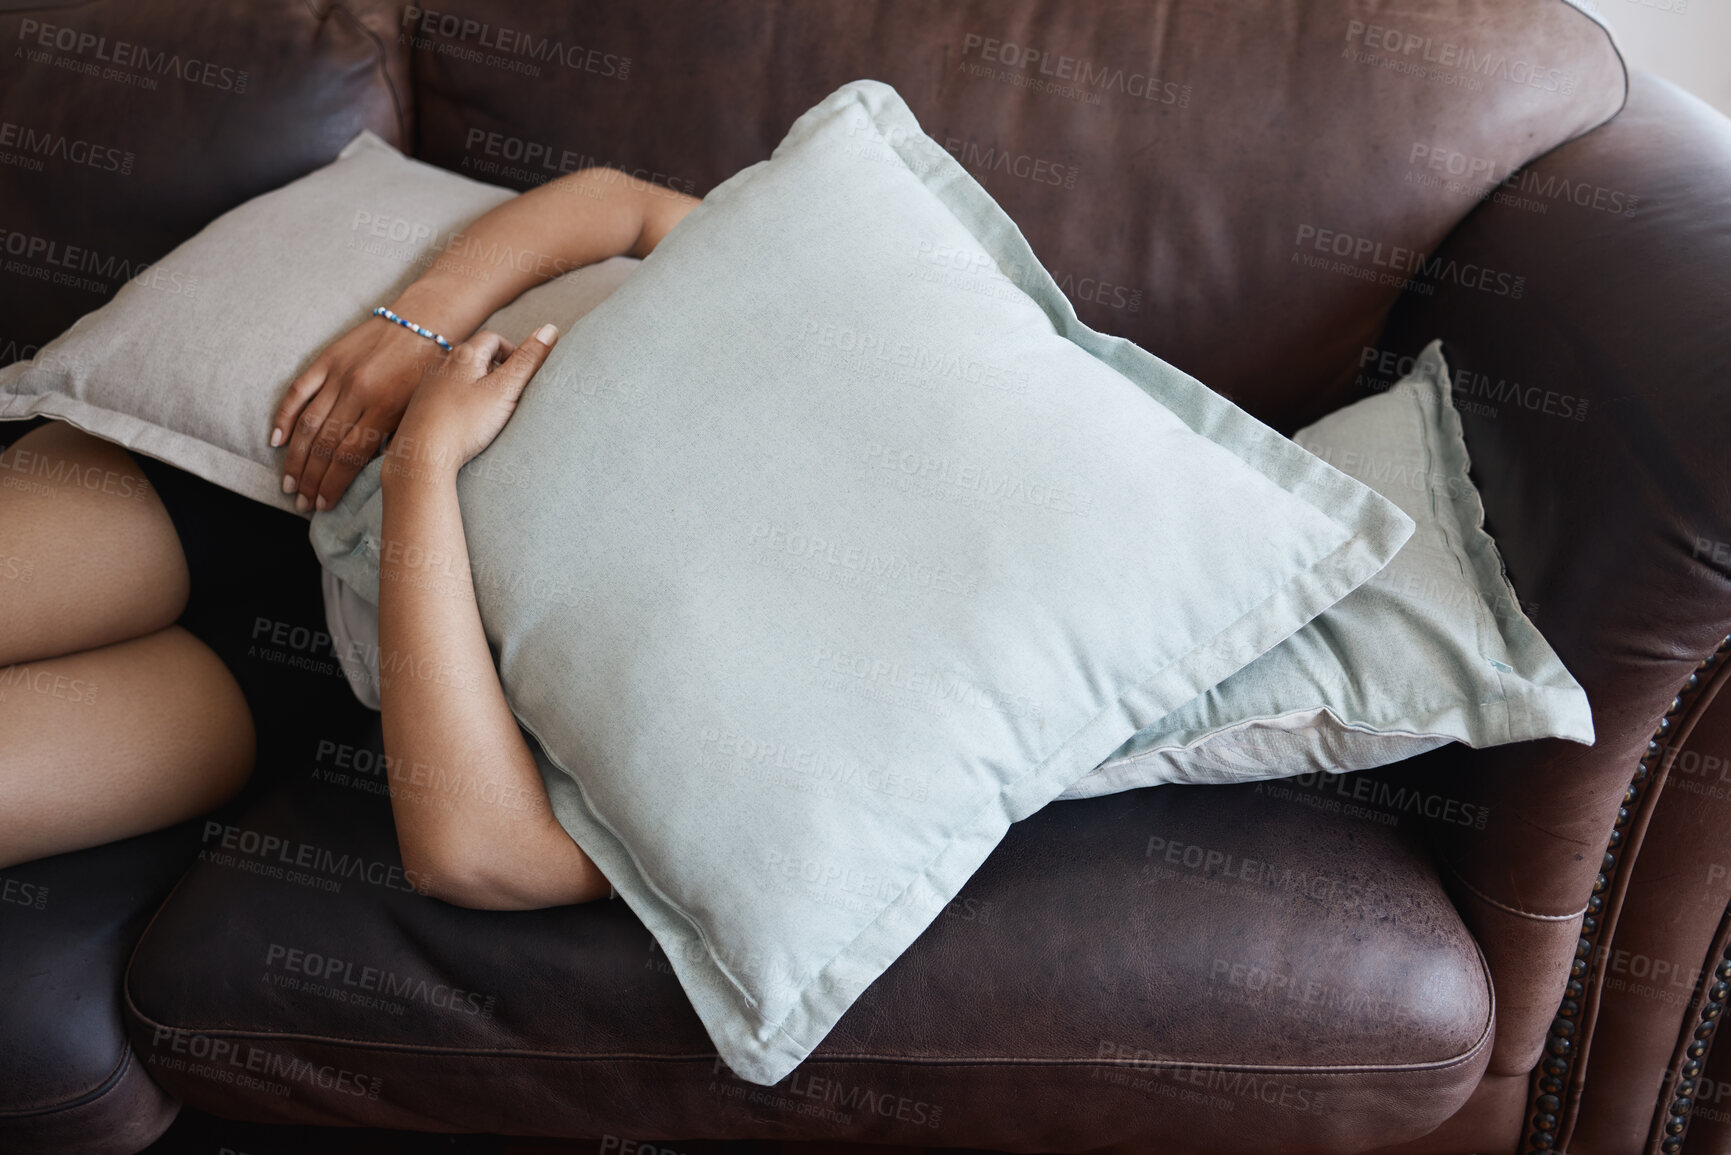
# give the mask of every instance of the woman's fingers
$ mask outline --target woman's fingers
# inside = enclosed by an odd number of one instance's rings
[[[468,381],[476,380],[485,375],[501,354],[500,350],[509,344],[499,333],[488,330],[478,332],[454,348],[449,359]]]
[[[312,443],[297,484],[297,496],[305,501],[297,500],[297,509],[313,508],[314,499],[320,495],[324,478],[332,466],[339,449],[359,427],[359,420],[366,404],[355,388],[344,388],[324,420]]]
[[[514,401],[519,396],[529,380],[544,362],[558,336],[557,327],[548,322],[512,351],[505,361],[490,373],[489,380],[498,386],[502,395]]]
[[[305,405],[317,393],[324,382],[329,368],[326,358],[321,356],[304,372],[291,383],[273,416],[270,437],[270,446],[278,447],[288,440]]]
[[[366,465],[382,445],[385,430],[378,414],[369,409],[350,425],[348,432],[335,447],[316,489],[308,488],[305,493],[313,500],[314,508],[321,511],[333,508],[357,475]]]
[[[336,404],[340,390],[338,383],[328,378],[317,393],[304,405],[289,432],[289,440],[284,462],[283,492],[297,494],[303,492],[302,479],[315,440],[320,433],[327,417]]]

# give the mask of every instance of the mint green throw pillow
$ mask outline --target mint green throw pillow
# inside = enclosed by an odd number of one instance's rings
[[[1354,403],[1297,432],[1296,442],[1391,499],[1415,521],[1417,529],[1386,568],[1273,650],[1134,737],[1060,797],[1079,798],[1161,783],[1222,783],[1358,770],[1393,763],[1455,740],[1476,748],[1552,736],[1590,745],[1596,737],[1587,696],[1522,609],[1484,520],[1439,340],[1431,342],[1408,375],[1388,390]]]
[[[724,1061],[744,1078],[767,1085],[784,1078],[941,911],[1014,823],[1047,804],[1135,735],[1267,652],[1383,568],[1414,528],[1397,506],[1137,346],[1083,326],[1010,219],[881,82],[849,83],[799,118],[771,157],[720,184],[613,293],[562,337],[502,434],[458,480],[481,614],[513,712],[533,738],[557,817],[658,939]],[[312,527],[323,562],[364,596],[377,599],[376,466]]]

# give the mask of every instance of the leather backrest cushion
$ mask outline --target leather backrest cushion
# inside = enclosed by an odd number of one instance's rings
[[[1089,326],[1133,339],[1287,432],[1347,402],[1359,350],[1373,343],[1400,285],[1494,183],[1533,157],[1613,116],[1624,98],[1624,67],[1605,29],[1564,0],[1414,2],[1377,14],[1355,0],[1017,0],[856,0],[845,5],[802,0],[715,4],[692,0],[585,0],[542,8],[513,0],[441,0],[398,10],[398,47],[411,52],[418,157],[520,189],[586,164],[610,163],[700,196],[739,168],[766,158],[796,116],[842,83],[867,76],[896,86],[927,132],[952,151],[1010,213]],[[1486,293],[1519,294],[1518,270],[1454,270],[1440,275],[1484,281]]]
[[[584,164],[609,163],[698,195],[768,153],[798,113],[845,81],[870,76],[895,85],[921,120],[1012,214],[1089,325],[1133,339],[1288,432],[1348,401],[1358,352],[1372,343],[1399,287],[1497,178],[1612,115],[1623,101],[1623,66],[1605,30],[1564,0],[1494,5],[1455,0],[1375,16],[1351,0],[1094,0],[1062,4],[862,0],[844,5],[788,0],[722,5],[676,0],[534,6],[519,0],[442,0],[439,7],[367,0],[322,8],[296,0],[99,2],[0,16],[0,43],[18,51],[0,73],[0,151],[10,154],[0,192],[0,362],[19,358],[107,299],[117,285],[228,208],[326,163],[363,126],[435,163],[518,189]],[[1519,292],[1518,270],[1445,269],[1499,294]]]
[[[107,303],[116,289],[228,209],[323,165],[363,127],[400,145],[405,125],[385,67],[393,46],[343,6],[319,6],[299,0],[99,0],[73,6],[34,5],[0,18],[0,320],[0,363],[26,358],[81,316]],[[196,292],[197,285],[164,282],[163,292]]]

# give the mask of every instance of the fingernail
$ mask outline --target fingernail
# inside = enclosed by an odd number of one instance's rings
[[[320,494],[315,501],[315,506],[318,511],[324,511],[327,507],[326,499]]]
[[[292,494],[296,492],[297,488],[297,480],[291,475],[284,475],[282,481],[282,491],[286,494]]]
[[[295,499],[295,504],[297,512],[306,512],[310,505],[304,495],[297,495]]]
[[[281,428],[273,428],[271,432],[270,443],[271,447],[278,447],[282,444],[283,438],[283,434]]]
[[[551,323],[546,323],[537,330],[534,335],[535,339],[544,344],[551,345],[558,334],[557,327]]]

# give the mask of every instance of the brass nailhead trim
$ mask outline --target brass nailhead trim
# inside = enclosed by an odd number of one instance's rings
[[[1722,1016],[1731,993],[1731,941],[1726,942],[1714,971],[1714,983],[1706,992],[1707,1002],[1701,1006],[1683,1060],[1676,1069],[1667,1073],[1667,1085],[1672,1086],[1674,1098],[1668,1107],[1661,1150],[1666,1155],[1674,1155],[1682,1149],[1687,1130],[1694,1094],[1716,1031],[1717,1022]],[[1731,906],[1727,906],[1724,919],[1731,920]]]
[[[1545,1155],[1554,1148],[1566,1094],[1568,1074],[1573,1060],[1581,1007],[1601,928],[1599,920],[1625,838],[1625,832],[1653,770],[1665,754],[1664,738],[1674,730],[1674,721],[1703,682],[1703,673],[1731,656],[1731,636],[1727,636],[1714,653],[1698,664],[1658,724],[1620,805],[1588,906],[1562,1004],[1548,1034],[1530,1097],[1527,1127],[1520,1149],[1525,1155]],[[1702,1021],[1696,1025],[1666,1123],[1661,1149],[1668,1155],[1681,1151],[1695,1084],[1731,987],[1731,943],[1716,972],[1719,979],[1701,1013]]]

